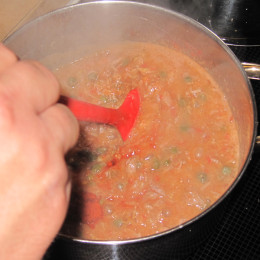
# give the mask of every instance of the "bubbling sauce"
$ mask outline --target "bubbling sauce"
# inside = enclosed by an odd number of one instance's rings
[[[77,61],[59,68],[54,72],[62,84],[62,94],[105,107],[118,108],[122,103],[130,90],[137,88],[140,95],[140,110],[135,124],[128,138],[124,143],[116,128],[108,125],[80,121],[81,133],[77,146],[69,153],[68,159],[71,169],[73,186],[70,207],[63,229],[66,233],[67,223],[79,223],[82,238],[92,240],[118,240],[136,238],[158,233],[182,224],[199,214],[219,199],[236,178],[238,171],[238,137],[236,124],[227,101],[221,90],[208,73],[193,60],[181,53],[169,48],[149,43],[125,42],[94,53]]]

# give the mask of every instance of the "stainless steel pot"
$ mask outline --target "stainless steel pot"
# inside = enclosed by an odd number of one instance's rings
[[[50,250],[57,255],[56,259],[178,259],[190,253],[206,240],[214,230],[221,217],[225,205],[231,192],[240,180],[250,160],[255,143],[257,126],[256,105],[250,82],[243,68],[238,60],[228,47],[213,33],[192,19],[172,11],[150,5],[126,1],[101,1],[72,6],[50,13],[31,22],[15,33],[4,42],[22,59],[37,59],[43,63],[51,69],[66,62],[75,60],[88,52],[101,48],[111,43],[127,40],[132,41],[146,41],[160,44],[177,49],[190,56],[206,69],[221,87],[229,102],[238,126],[240,153],[240,173],[232,185],[218,201],[204,212],[184,224],[156,235],[142,238],[122,241],[93,241],[83,240],[80,236],[79,225],[74,226],[66,223],[69,227],[59,234]]]

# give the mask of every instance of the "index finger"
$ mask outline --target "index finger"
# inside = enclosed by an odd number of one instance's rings
[[[6,47],[0,41],[0,73],[7,69],[12,65],[18,60],[16,55],[10,50]]]
[[[38,62],[34,61],[19,61],[14,64],[10,66],[8,70],[4,71],[0,76],[0,88],[1,92],[5,94],[8,98],[14,101],[14,103],[30,107],[39,114],[50,106],[57,102],[60,94],[60,87],[58,82],[54,75],[46,68]]]

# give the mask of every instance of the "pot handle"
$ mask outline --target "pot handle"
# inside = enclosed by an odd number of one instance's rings
[[[249,79],[260,80],[260,65],[255,63],[252,63],[242,62],[242,65],[245,71],[246,72]]]
[[[260,65],[255,63],[251,63],[243,62],[241,63],[249,79],[258,80],[260,80]],[[254,152],[260,153],[260,136],[256,136],[255,147]]]
[[[257,153],[259,156],[260,150],[260,136],[256,136],[256,139],[254,149],[254,153]]]

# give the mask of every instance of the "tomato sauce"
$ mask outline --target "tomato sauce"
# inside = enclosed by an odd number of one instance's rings
[[[128,138],[124,143],[116,128],[108,125],[85,122],[81,122],[81,136],[76,147],[68,155],[67,161],[71,166],[73,184],[72,195],[67,221],[80,222],[81,238],[93,240],[118,240],[142,237],[161,232],[184,223],[202,212],[215,202],[233,182],[238,172],[238,136],[235,122],[224,94],[207,72],[194,61],[178,51],[150,43],[125,42],[94,53],[72,63],[59,68],[55,72],[62,85],[62,94],[105,107],[116,108],[120,106],[131,89],[137,88],[140,94],[140,110],[135,124]]]

